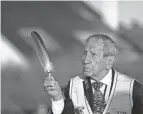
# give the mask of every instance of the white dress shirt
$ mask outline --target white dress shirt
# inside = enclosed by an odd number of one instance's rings
[[[61,100],[55,101],[52,99],[52,108],[53,114],[61,114],[63,110],[64,106],[64,99],[62,98]]]
[[[102,93],[103,94],[105,94],[105,100],[107,104],[109,96],[109,95],[111,84],[112,78],[111,80],[112,76],[112,70],[109,70],[108,74],[101,80],[100,81],[102,84],[103,82],[103,85],[100,89],[100,90]],[[94,82],[96,81],[91,79],[91,84]],[[106,91],[104,91],[106,87],[107,84],[107,87]],[[94,94],[94,88],[92,88],[93,92]],[[104,92],[105,92],[106,93],[104,93]]]
[[[105,100],[107,104],[109,96],[109,95],[111,84],[112,78],[111,80],[112,76],[112,70],[110,69],[108,73],[100,82],[102,82],[104,84],[100,89],[100,90],[104,95],[104,91],[107,84],[107,88],[105,94]],[[53,114],[61,114],[63,110],[64,106],[64,99],[62,98],[61,100],[55,101],[52,100],[52,108]],[[91,79],[91,83],[95,82],[96,81]],[[94,88],[93,91],[94,93]]]

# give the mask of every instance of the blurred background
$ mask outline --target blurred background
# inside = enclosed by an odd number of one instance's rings
[[[143,84],[143,12],[143,2],[127,1],[129,2],[119,1],[106,2],[104,1],[1,1],[1,62],[1,110],[2,114],[47,114],[47,110],[50,105],[51,101],[49,96],[44,92],[43,86],[46,75],[43,69],[40,64],[34,48],[31,35],[31,31],[35,30],[40,34],[43,39],[48,51],[50,55],[50,58],[54,65],[56,71],[52,74],[56,80],[59,80],[60,84],[64,87],[68,82],[71,77],[82,74],[82,67],[81,58],[83,55],[83,45],[84,41],[89,35],[97,33],[103,33],[108,35],[115,40],[120,50],[120,53],[118,57],[114,66],[117,70],[132,77],[136,79]]]

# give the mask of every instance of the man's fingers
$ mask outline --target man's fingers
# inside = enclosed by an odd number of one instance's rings
[[[54,78],[53,77],[49,78],[50,77],[45,77],[44,86],[44,88],[45,92],[52,96],[58,96],[59,94],[60,91],[61,93],[61,89],[59,84],[58,81],[54,80]]]
[[[51,81],[45,80],[44,85],[45,86],[55,86],[56,82],[55,81]]]
[[[55,80],[53,76],[49,77],[45,77],[45,80],[50,80],[48,81]]]
[[[49,78],[52,80],[54,80],[54,77],[52,76]]]
[[[44,86],[44,89],[47,91],[52,91],[56,89],[56,86]]]
[[[48,91],[49,96],[50,95],[54,94],[53,93],[52,89],[51,91]]]
[[[44,86],[51,86],[49,87],[54,86],[56,85],[56,83],[46,82],[45,81]]]
[[[54,89],[50,87],[46,86],[45,85],[44,90],[47,92],[55,90]]]

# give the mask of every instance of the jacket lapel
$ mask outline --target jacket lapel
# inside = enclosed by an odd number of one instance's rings
[[[86,81],[83,81],[83,84],[85,95],[92,110],[93,102],[93,93],[91,84],[90,77],[88,77],[84,80]]]

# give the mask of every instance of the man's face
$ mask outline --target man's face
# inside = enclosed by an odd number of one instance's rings
[[[106,62],[107,64],[107,59],[105,58],[103,58],[103,44],[101,40],[96,40],[96,41],[91,39],[91,41],[90,39],[85,47],[84,55],[83,60],[83,72],[84,76],[95,77],[97,77],[99,73],[100,73],[105,70],[107,65]]]

